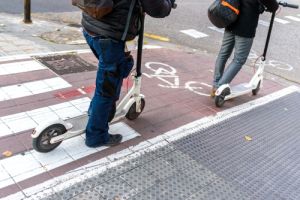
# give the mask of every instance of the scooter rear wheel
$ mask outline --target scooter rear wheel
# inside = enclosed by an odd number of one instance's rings
[[[45,153],[49,152],[53,150],[58,146],[60,145],[62,141],[52,144],[50,142],[52,138],[63,134],[67,131],[65,127],[61,124],[53,124],[42,131],[40,135],[36,138],[34,138],[32,144],[34,149],[39,152],[44,153]]]
[[[125,117],[129,120],[133,120],[137,119],[142,112],[145,106],[145,101],[143,97],[141,100],[141,112],[136,112],[136,102],[133,103],[127,113]]]
[[[252,93],[254,96],[257,95],[260,89],[261,82],[260,80],[256,88],[252,90]]]

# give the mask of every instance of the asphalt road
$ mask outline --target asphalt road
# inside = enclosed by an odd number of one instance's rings
[[[207,8],[213,0],[177,0],[178,8],[173,10],[170,16],[164,19],[154,19],[147,16],[145,30],[150,33],[159,35],[170,38],[171,42],[217,55],[222,39],[222,30],[211,29],[212,25],[207,18]],[[293,81],[300,82],[299,75],[300,77],[300,10],[286,8],[282,8],[276,17],[282,22],[275,21],[273,30],[267,57],[266,71]],[[32,12],[56,12],[79,11],[69,3],[72,0],[59,0],[59,5],[57,1],[46,0],[32,0]],[[252,50],[251,61],[255,60],[256,56],[262,54],[268,29],[267,25],[271,17],[270,13],[265,13],[260,17],[261,21],[257,29],[257,32]],[[20,15],[23,11],[23,0],[0,0],[0,12],[19,13]],[[191,30],[199,34],[205,34],[205,37],[195,38],[181,32],[185,30]],[[287,0],[289,3],[300,4],[300,0]]]
[[[71,0],[31,0],[32,10],[32,12],[60,12],[75,11],[78,10],[71,5],[70,5]],[[24,5],[24,0],[0,0],[0,12],[4,12],[16,14],[23,13]]]

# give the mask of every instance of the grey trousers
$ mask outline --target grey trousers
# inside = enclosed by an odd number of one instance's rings
[[[230,83],[245,63],[250,52],[253,42],[253,38],[248,38],[237,36],[232,33],[228,31],[225,31],[224,33],[222,45],[220,50],[216,61],[215,66],[213,85],[216,88],[224,84]],[[231,55],[234,48],[234,57],[233,59],[224,72],[225,66],[228,59]]]

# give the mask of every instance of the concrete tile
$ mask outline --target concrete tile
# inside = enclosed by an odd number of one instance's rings
[[[23,155],[20,154],[12,157],[1,160],[1,164],[6,171],[11,175],[9,176],[15,177],[15,176],[23,174],[42,167],[36,160],[32,155],[32,154],[28,152]]]

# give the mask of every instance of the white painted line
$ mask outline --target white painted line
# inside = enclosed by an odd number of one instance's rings
[[[208,37],[208,35],[206,34],[193,29],[189,29],[187,30],[181,30],[180,32],[184,33],[185,34],[197,39],[200,38]]]
[[[162,47],[161,46],[153,45],[143,45],[143,49],[161,49]]]
[[[46,67],[35,61],[24,61],[22,62],[18,62],[10,63],[0,64],[0,75],[6,75],[20,73],[32,71],[48,69]]]
[[[207,27],[210,29],[220,33],[224,33],[224,29],[218,28],[214,26],[209,26],[211,27]]]
[[[286,24],[291,23],[289,21],[278,18],[275,18],[274,20],[279,23],[284,24]]]
[[[79,99],[51,106],[40,108],[33,110],[15,114],[6,116],[0,117],[0,127],[1,132],[0,137],[6,136],[35,128],[38,125],[46,121],[55,120],[60,118],[62,119],[66,119],[78,116],[83,114],[87,112],[90,100],[88,97]]]
[[[1,87],[0,90],[0,94],[3,94],[3,96],[0,100],[0,101],[9,100],[17,98],[31,96],[35,94],[38,94],[56,90],[71,87],[71,85],[63,79],[59,77],[55,77],[55,78],[46,79],[44,80],[34,81],[26,83]]]
[[[269,22],[263,20],[259,20],[259,22],[258,23],[263,26],[268,27],[269,27]]]
[[[300,22],[300,18],[292,16],[286,16],[284,17],[294,21]]]
[[[81,158],[85,157],[92,154],[103,150],[110,147],[96,148],[89,148],[85,145],[83,137],[77,135],[77,137],[64,141],[59,147],[52,151],[46,154],[37,152],[34,150],[17,155],[7,158],[0,160],[0,166],[1,174],[0,178],[1,189],[15,182],[19,182],[48,171],[57,168]],[[135,131],[123,122],[119,122],[111,125],[111,130],[109,131],[113,134],[117,134],[116,130],[123,130],[122,136],[125,138],[122,142],[128,141],[130,139],[140,136],[140,134]],[[133,153],[130,149],[125,149],[125,150],[110,156],[109,158],[112,160],[118,159]],[[42,190],[46,188],[41,187]]]

